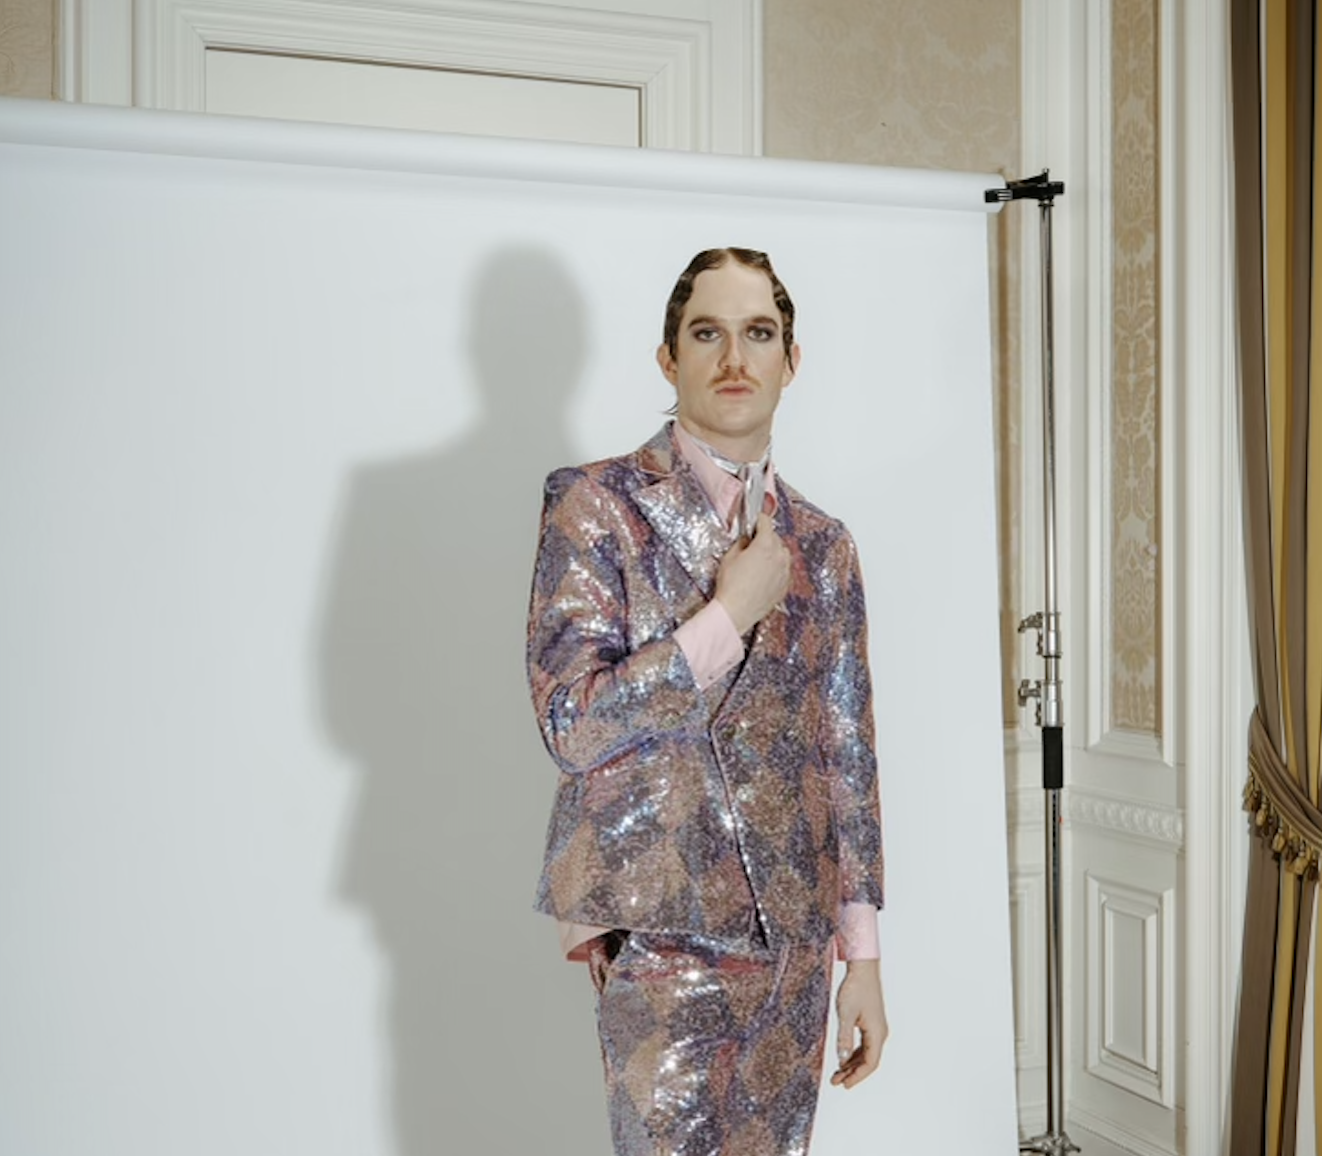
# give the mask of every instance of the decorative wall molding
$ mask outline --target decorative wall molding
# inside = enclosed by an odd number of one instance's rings
[[[1012,951],[1014,958],[1016,1063],[1020,1069],[1037,1067],[1045,1064],[1045,988],[1043,943],[1044,937],[1044,873],[1039,870],[1012,870],[1010,881],[1010,912]]]
[[[1247,837],[1238,801],[1244,773],[1248,714],[1251,707],[1241,513],[1229,178],[1227,0],[1211,0],[1201,5],[1178,5],[1163,3],[1163,39],[1173,47],[1167,71],[1174,94],[1169,120],[1161,126],[1164,208],[1172,222],[1172,304],[1167,313],[1179,339],[1170,343],[1171,377],[1186,384],[1170,423],[1179,449],[1172,491],[1180,492],[1176,549],[1180,564],[1177,601],[1169,602],[1180,662],[1180,749],[1188,830],[1184,856],[1182,1010],[1185,1037],[1185,1152],[1215,1154],[1222,1152],[1224,1107],[1228,1097],[1238,979],[1240,904],[1245,878]]]
[[[1104,731],[1088,752],[1093,755],[1117,758],[1135,761],[1160,763],[1166,766],[1172,765],[1167,756],[1167,746],[1162,737],[1154,734],[1112,729]]]
[[[1183,847],[1185,826],[1183,813],[1177,809],[1109,796],[1083,788],[1070,787],[1062,795],[1062,811],[1067,825],[1091,827],[1116,836],[1177,850]]]
[[[1126,1091],[1167,1108],[1174,1108],[1175,1077],[1174,1068],[1174,890],[1157,892],[1085,874],[1087,967],[1086,1020],[1086,1072]]]
[[[645,21],[608,14],[548,9],[497,22],[471,3],[434,5],[424,19],[416,10],[384,1],[350,9],[331,0],[269,0],[261,11],[240,0],[138,0],[133,102],[138,106],[205,112],[206,54],[211,49],[277,53],[566,80],[587,80],[636,88],[643,92],[643,141],[652,146],[706,150],[710,143],[697,114],[695,85],[711,52],[709,29],[698,23]]]
[[[1045,823],[1045,809],[1042,789],[1023,788],[1007,794],[1007,830],[1012,834],[1036,831],[1040,833]]]
[[[642,92],[644,143],[651,147],[756,155],[761,151],[761,9],[759,0],[620,0],[588,7],[509,0],[366,0],[351,6],[331,0],[266,0],[260,7],[243,0],[134,0],[99,9],[87,0],[60,0],[64,34],[60,88],[63,99],[98,101],[111,94],[139,106],[190,111],[205,110],[205,60],[208,49],[277,53],[627,86]]]
[[[1111,388],[1112,358],[1111,325],[1113,280],[1110,217],[1112,171],[1111,22],[1112,0],[1099,0],[1085,7],[1085,85],[1084,110],[1086,114],[1085,159],[1086,189],[1077,190],[1090,198],[1088,203],[1084,284],[1085,412],[1087,456],[1086,503],[1087,564],[1083,585],[1086,601],[1086,744],[1094,750],[1110,730],[1112,673],[1109,601],[1111,566]]]
[[[125,105],[132,104],[133,0],[57,0],[58,40],[56,58],[55,96],[68,102]]]
[[[1159,0],[1158,51],[1158,278],[1159,363],[1158,368],[1158,437],[1160,505],[1158,519],[1160,637],[1158,679],[1160,756],[1172,768],[1184,760],[1184,722],[1179,688],[1188,668],[1181,655],[1182,631],[1178,607],[1186,600],[1188,583],[1199,579],[1187,569],[1194,564],[1183,551],[1180,530],[1183,518],[1180,467],[1187,450],[1182,425],[1182,395],[1192,382],[1181,377],[1180,357],[1185,331],[1180,321],[1179,300],[1186,287],[1180,282],[1182,251],[1178,224],[1188,210],[1187,193],[1179,176],[1181,165],[1181,46],[1176,0]]]

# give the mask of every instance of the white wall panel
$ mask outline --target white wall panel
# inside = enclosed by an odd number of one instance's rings
[[[1181,911],[1178,899],[1178,859],[1183,833],[1180,812],[1133,803],[1078,786],[1067,793],[1066,832],[1069,849],[1071,926],[1067,941],[1076,981],[1068,1000],[1067,1021],[1072,1087],[1069,1115],[1080,1127],[1128,1151],[1154,1156],[1181,1151],[1172,1123],[1179,1104],[1179,951],[1176,932]]]
[[[1090,1074],[1166,1107],[1174,1103],[1173,1056],[1173,890],[1157,893],[1087,874],[1086,878],[1088,938],[1086,1067]]]

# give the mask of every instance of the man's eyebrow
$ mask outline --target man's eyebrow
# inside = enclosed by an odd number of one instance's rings
[[[728,320],[712,315],[700,315],[690,319],[686,324],[686,328],[693,328],[712,325],[720,325]],[[756,315],[739,320],[743,323],[779,327],[780,322],[777,317],[767,314],[765,315]]]

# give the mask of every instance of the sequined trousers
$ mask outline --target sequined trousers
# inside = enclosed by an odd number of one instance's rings
[[[773,951],[755,944],[694,935],[634,931],[620,945],[598,942],[589,964],[597,990],[597,1014],[615,1156],[803,1156],[807,1154],[821,1077],[834,957],[832,948],[791,945]]]

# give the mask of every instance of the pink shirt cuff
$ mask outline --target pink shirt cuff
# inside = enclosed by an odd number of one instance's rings
[[[717,681],[744,658],[744,646],[730,615],[720,602],[713,599],[695,615],[676,629],[674,637],[684,654],[700,690],[704,690]]]
[[[587,945],[593,938],[608,933],[609,928],[564,921],[559,921],[558,928],[562,952],[567,960],[579,962],[586,961],[588,957]]]
[[[880,955],[877,917],[877,909],[870,903],[851,903],[841,904],[836,940],[838,957],[844,961],[878,959]]]

